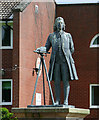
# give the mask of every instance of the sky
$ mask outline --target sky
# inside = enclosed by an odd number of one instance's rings
[[[70,4],[83,3],[99,3],[99,0],[55,0],[57,4]]]

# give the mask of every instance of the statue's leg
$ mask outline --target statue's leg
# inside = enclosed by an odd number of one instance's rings
[[[64,105],[68,105],[68,99],[70,90],[70,86],[66,86],[66,88],[64,85]]]
[[[69,71],[67,63],[63,63],[62,65],[61,63],[61,73],[63,82],[64,90],[64,104],[67,105],[68,105],[68,99],[70,90],[69,79]]]
[[[55,91],[55,95],[56,101],[55,105],[59,105],[60,103],[60,65],[56,63],[55,62],[54,75],[54,79]]]

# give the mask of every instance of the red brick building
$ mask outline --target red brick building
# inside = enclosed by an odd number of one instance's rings
[[[51,3],[30,2],[24,3],[20,1],[12,5],[13,7],[13,17],[10,17],[12,12],[7,13],[5,9],[6,15],[1,15],[0,35],[6,28],[8,32],[9,30],[10,37],[6,40],[11,42],[6,43],[5,39],[1,39],[5,41],[5,42],[1,44],[0,49],[1,58],[0,63],[0,101],[0,105],[5,106],[8,108],[17,107],[27,107],[27,105],[31,104],[31,101],[34,88],[35,82],[37,76],[36,73],[32,74],[33,72],[33,68],[35,68],[36,59],[40,56],[33,52],[37,47],[44,46],[49,33],[53,32],[53,26],[55,17],[62,16],[66,23],[66,31],[71,33],[72,35],[75,47],[74,57],[77,70],[79,78],[79,81],[70,82],[71,88],[69,99],[69,104],[74,105],[78,108],[88,108],[92,111],[88,118],[99,118],[99,88],[98,69],[99,71],[98,63],[99,59],[98,58],[99,36],[98,23],[98,4],[55,4],[53,0]],[[40,93],[41,97],[41,104],[44,105],[43,98],[43,83],[42,76],[41,74],[38,82],[37,87],[36,93]],[[45,81],[45,89],[46,105],[51,104],[51,100],[47,82]],[[46,57],[45,58],[48,69],[48,66],[50,55]],[[8,20],[8,25],[12,28],[6,27],[1,27],[6,25],[5,20]],[[36,95],[33,104],[37,104],[36,101]],[[61,94],[61,98],[63,99],[63,94]],[[9,96],[7,97],[4,96],[9,94]],[[53,82],[52,83],[52,87],[54,87]],[[56,11],[56,16],[54,15]],[[7,45],[10,46],[11,47],[7,47]],[[62,87],[62,82],[61,85]]]
[[[31,104],[32,97],[37,74],[35,72],[33,77],[33,68],[35,68],[35,64],[36,60],[40,56],[33,52],[35,49],[41,46],[44,46],[49,33],[53,32],[53,27],[55,16],[55,4],[53,0],[50,2],[20,2],[7,2],[7,4],[2,2],[2,10],[1,23],[1,27],[2,41],[1,48],[0,52],[2,53],[2,62],[0,68],[1,75],[0,78],[0,84],[1,88],[0,93],[0,105],[5,106],[8,108],[17,107],[26,107]],[[41,95],[41,104],[44,104],[43,99],[43,88],[42,73],[38,81],[36,93],[40,93]],[[48,105],[50,100],[48,99],[50,98],[48,86],[46,79],[45,81],[45,87],[46,93],[45,91],[46,97],[46,104]],[[8,12],[3,7],[7,7],[6,5],[13,7],[11,8],[9,6],[9,11],[13,8],[13,17],[9,19],[8,19],[12,12],[8,14]],[[48,56],[45,61],[50,61],[48,60],[50,56]],[[33,104],[36,104],[35,98]],[[5,37],[6,35],[7,37],[8,38],[3,37],[3,33]],[[13,29],[9,29],[10,26]],[[7,14],[5,16],[4,12],[5,13]],[[6,42],[9,41],[8,43]],[[47,65],[48,67],[48,62]]]
[[[91,110],[91,114],[87,117],[90,118],[98,118],[99,120],[99,79],[98,74],[99,68],[98,64],[99,60],[98,58],[99,42],[99,31],[98,26],[99,28],[98,19],[99,21],[98,16],[99,4],[95,3],[94,4],[88,3],[90,4],[57,4],[56,9],[56,17],[61,16],[65,19],[66,25],[66,31],[70,32],[72,34],[75,48],[74,56],[75,62],[76,65],[79,78],[79,81],[76,81],[70,82],[71,86],[71,91],[69,99],[69,103],[74,105],[79,108],[88,108]]]

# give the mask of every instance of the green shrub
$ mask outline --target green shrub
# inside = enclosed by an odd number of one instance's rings
[[[14,116],[12,112],[11,114],[7,108],[6,108],[0,108],[0,120],[19,120],[15,117]]]

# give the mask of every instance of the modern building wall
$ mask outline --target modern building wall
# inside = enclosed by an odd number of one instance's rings
[[[71,34],[73,38],[75,49],[74,55],[73,55],[75,62],[79,78],[79,80],[77,81],[70,81],[71,89],[69,100],[69,104],[75,105],[76,107],[81,108],[89,108],[90,106],[90,84],[97,84],[99,83],[97,77],[97,69],[98,63],[97,59],[98,53],[98,48],[90,48],[90,43],[93,37],[99,32],[97,28],[98,18],[98,5],[94,4],[75,4],[69,5],[64,4],[66,5],[57,5],[56,8],[56,15],[57,17],[60,16],[64,18],[66,25],[66,31],[71,33]],[[90,116],[87,117],[91,118],[97,118],[99,112],[98,109],[91,109],[90,108],[91,112]]]
[[[55,3],[53,2],[48,3],[44,2],[39,3],[41,2],[35,3],[37,2],[31,2],[23,12],[15,12],[14,15],[14,28],[15,26],[14,33],[14,41],[13,60],[13,65],[18,65],[17,69],[16,70],[13,74],[14,83],[13,102],[13,107],[26,107],[31,104],[32,97],[34,89],[34,87],[37,76],[35,72],[33,77],[33,68],[35,68],[35,63],[37,58],[40,57],[40,56],[33,52],[35,49],[41,46],[44,46],[48,36],[53,30],[53,27],[55,15]],[[39,78],[37,86],[36,93],[41,93],[42,104],[44,104],[43,99],[43,83],[42,74]],[[45,88],[46,104],[49,104],[49,96],[50,98],[49,91],[47,82],[45,79]],[[46,59],[45,57],[45,61],[47,62],[47,66],[48,68],[49,54]],[[35,105],[36,100],[34,98],[34,102],[33,104]],[[36,11],[36,7],[38,7],[38,11]]]
[[[12,79],[12,71],[13,73],[12,68],[12,64],[13,60],[11,59],[13,59],[12,54],[13,56],[13,49],[8,49],[6,48],[5,50],[3,45],[3,49],[1,48],[2,44],[2,31],[1,26],[4,25],[5,21],[0,20],[0,36],[1,34],[0,39],[0,86],[1,84],[3,79],[4,80],[6,80],[4,81],[11,79]],[[4,105],[3,96],[2,98],[3,94],[2,91],[2,87],[1,85],[0,87],[0,106],[4,107],[8,107],[6,108],[11,109],[12,105],[8,106],[10,105]],[[9,22],[7,23],[11,22],[11,24],[13,24],[12,21],[7,21]],[[6,45],[5,47],[7,47]],[[2,104],[1,102],[2,100]]]

